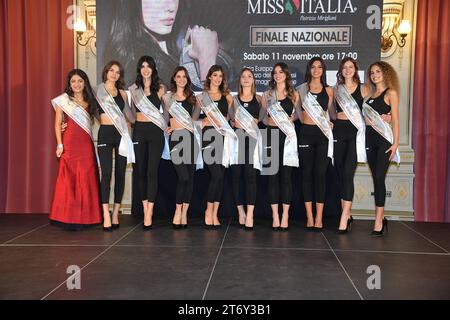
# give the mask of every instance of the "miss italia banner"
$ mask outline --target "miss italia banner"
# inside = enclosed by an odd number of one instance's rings
[[[382,0],[188,0],[97,0],[97,67],[99,76],[104,65],[113,58],[124,65],[127,84],[131,84],[136,76],[136,63],[142,55],[150,55],[156,60],[158,72],[164,83],[168,84],[174,68],[178,65],[184,65],[188,70],[195,89],[200,91],[210,66],[217,63],[223,66],[231,89],[236,92],[239,72],[245,65],[254,71],[258,91],[264,91],[267,87],[273,65],[280,60],[289,64],[295,87],[303,82],[305,67],[308,60],[316,56],[322,57],[327,65],[329,84],[334,84],[339,63],[345,56],[357,59],[362,70],[380,58],[380,44],[382,13]]]

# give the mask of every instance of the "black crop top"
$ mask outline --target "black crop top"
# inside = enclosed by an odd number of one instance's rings
[[[158,92],[151,91],[151,94],[148,96],[146,96],[155,107],[159,109],[161,105],[161,101],[157,93]],[[138,107],[137,105],[136,108],[136,112],[141,112]]]
[[[124,106],[125,108],[125,103],[122,96],[120,92],[114,97],[113,98],[115,102],[118,106],[121,111],[123,112]],[[105,113],[103,109],[101,107],[99,103],[98,106],[98,110],[99,114]]]
[[[222,95],[220,99],[221,100],[214,100],[215,103],[217,103],[218,108],[224,117],[227,117],[228,113],[228,103],[226,97],[227,96]],[[205,115],[202,110],[201,113],[199,117],[199,119],[203,119],[206,118],[206,115]]]
[[[292,113],[294,108],[294,105],[292,101],[289,97],[286,97],[282,100],[277,100],[279,101],[281,106],[283,109],[287,114],[289,117]],[[270,117],[270,113],[268,113],[268,117]]]
[[[194,106],[189,104],[187,100],[182,101],[178,101],[177,99],[177,102],[181,104],[181,105],[189,114],[190,115],[192,116],[192,114],[194,110]],[[172,118],[172,116],[169,112],[169,118]]]
[[[367,100],[367,104],[373,108],[375,110],[381,115],[383,114],[387,114],[391,111],[391,107],[385,102],[384,97],[386,93],[389,88],[388,88],[382,92],[378,97],[374,98],[372,98],[372,97]]]
[[[354,92],[351,95],[355,100],[361,110],[362,110],[362,107],[364,100],[362,96],[361,89],[361,85],[358,85]],[[343,111],[341,107],[337,101],[336,102],[336,113],[343,112]]]
[[[321,106],[324,111],[327,111],[328,107],[329,97],[327,91],[325,87],[323,87],[320,93],[314,93],[310,91],[310,92],[317,101]],[[302,106],[302,111],[304,111],[304,109]]]
[[[258,118],[259,116],[260,105],[256,97],[256,95],[254,95],[251,101],[247,102],[242,101],[239,97],[239,101],[244,108],[255,118]]]

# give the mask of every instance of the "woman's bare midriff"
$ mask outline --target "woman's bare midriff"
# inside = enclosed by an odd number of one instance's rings
[[[315,125],[315,123],[310,117],[306,111],[303,111],[303,124],[311,125]]]
[[[348,118],[345,113],[346,112],[341,112],[337,113],[337,119],[342,120],[348,120]]]
[[[151,122],[151,120],[150,120],[141,112],[137,112],[136,115],[136,121],[143,122]]]

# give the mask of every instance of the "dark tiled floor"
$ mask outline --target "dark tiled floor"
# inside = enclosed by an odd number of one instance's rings
[[[121,228],[111,233],[104,233],[99,226],[84,231],[70,232],[48,224],[47,215],[0,215],[0,299],[135,299],[200,300],[223,299],[227,300],[256,299],[278,300],[321,299],[450,299],[450,224],[420,223],[389,221],[389,234],[381,238],[369,237],[373,221],[356,220],[351,234],[339,236],[334,233],[338,221],[329,218],[324,233],[310,233],[305,230],[303,221],[291,221],[288,232],[272,232],[270,220],[257,221],[254,231],[248,232],[238,227],[236,221],[222,221],[223,227],[217,230],[205,230],[200,219],[192,219],[187,229],[173,230],[168,220],[155,220],[153,231],[142,232],[141,223],[130,216],[121,216]],[[81,268],[81,290],[68,290],[66,282],[69,275],[66,268],[74,264]],[[380,269],[380,289],[368,289],[367,282],[371,274],[366,270],[371,265]]]

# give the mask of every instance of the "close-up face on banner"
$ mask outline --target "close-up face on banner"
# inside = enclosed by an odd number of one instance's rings
[[[380,47],[382,0],[232,0],[228,1],[214,0],[97,0],[97,7],[97,68],[99,73],[104,63],[114,58],[124,64],[126,83],[132,83],[138,58],[146,53],[155,58],[158,72],[164,83],[168,83],[172,71],[178,65],[186,66],[195,90],[202,89],[209,66],[216,64],[222,65],[232,90],[237,90],[239,72],[244,66],[254,71],[257,90],[264,91],[267,87],[273,65],[281,60],[289,65],[294,87],[304,82],[304,73],[307,61],[316,56],[322,57],[327,66],[327,82],[335,84],[339,62],[347,56],[356,59],[363,70],[373,61],[380,59]],[[360,72],[361,79],[365,79],[364,70]]]

